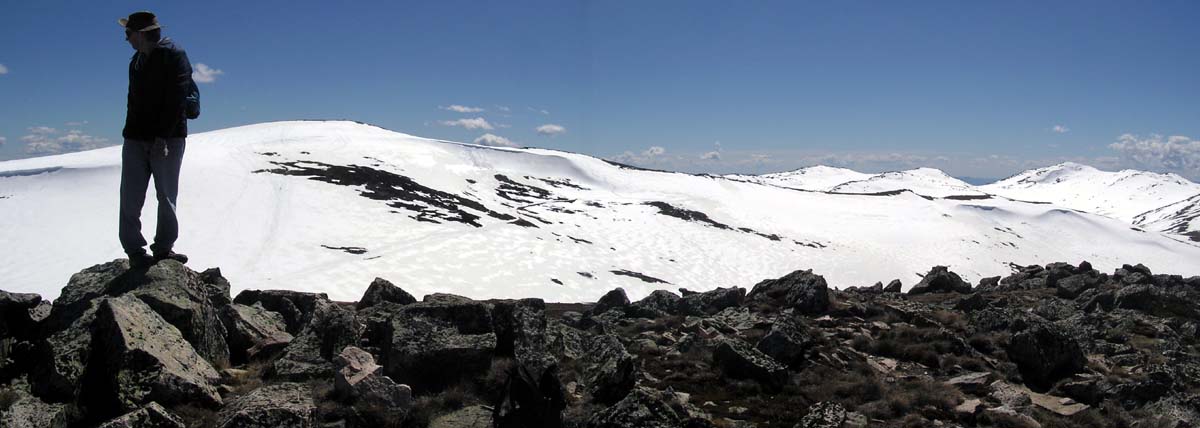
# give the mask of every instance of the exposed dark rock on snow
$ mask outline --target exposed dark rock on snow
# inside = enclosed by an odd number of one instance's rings
[[[368,252],[366,248],[361,247],[347,246],[331,246],[322,244],[321,247],[328,249],[335,250],[343,251],[350,254],[359,255],[364,254]]]
[[[793,308],[804,314],[820,314],[827,310],[830,305],[828,285],[822,276],[813,274],[811,270],[799,270],[777,279],[771,279],[760,282],[752,288],[746,299],[750,304]]]
[[[927,293],[943,292],[971,293],[971,288],[970,284],[966,282],[957,274],[948,270],[946,266],[935,266],[924,276],[920,282],[912,287],[907,293],[911,295]]]
[[[645,282],[650,283],[656,283],[671,284],[664,280],[647,275],[641,273],[628,270],[614,270],[610,272],[616,275],[627,276],[639,279]]]

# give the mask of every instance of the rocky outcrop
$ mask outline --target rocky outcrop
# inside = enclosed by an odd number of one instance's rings
[[[719,287],[713,290],[699,293],[688,293],[678,300],[676,313],[682,315],[703,316],[716,314],[727,308],[741,307],[746,295],[746,289],[738,287],[723,288]]]
[[[492,323],[491,305],[456,296],[427,296],[424,302],[394,308],[389,317],[375,317],[368,328],[370,341],[381,350],[384,373],[396,381],[409,385],[417,392],[438,391],[463,379],[468,379],[487,372],[497,346],[497,340]],[[453,366],[457,370],[444,370]]]
[[[369,286],[361,299],[356,305],[356,309],[361,310],[373,306],[382,302],[389,302],[401,305],[416,303],[418,301],[412,295],[388,281],[381,278],[376,278]]]
[[[625,347],[617,337],[612,335],[601,335],[594,338],[588,346],[583,359],[583,368],[582,373],[588,392],[594,400],[603,403],[610,404],[620,400],[634,387],[638,374],[636,360],[633,355],[626,351]]]
[[[935,266],[924,276],[920,282],[912,287],[908,292],[909,295],[913,295],[929,293],[950,292],[954,292],[968,294],[972,291],[971,285],[965,281],[957,274],[951,271],[945,266]]]
[[[313,428],[318,427],[317,410],[308,387],[300,383],[282,383],[259,388],[230,402],[218,414],[218,428]]]
[[[189,404],[213,408],[220,407],[222,401],[213,384],[221,377],[210,364],[198,354],[175,327],[167,323],[144,303],[132,295],[103,299],[99,304],[92,327],[92,351],[82,383],[80,398],[88,414],[94,417],[114,416],[133,411],[153,401],[164,405]]]
[[[791,308],[801,313],[810,315],[824,313],[830,306],[830,299],[828,285],[822,276],[813,274],[811,270],[802,270],[793,272],[781,278],[763,281],[755,285],[746,297],[746,301],[751,304],[770,307],[783,308]]]
[[[358,344],[363,332],[363,326],[359,323],[356,313],[352,310],[330,301],[322,295],[313,302],[313,313],[308,316],[308,322],[296,337],[284,348],[280,357],[274,362],[270,375],[277,378],[296,381],[318,378],[328,378],[334,371],[332,360],[336,353],[347,346]]]

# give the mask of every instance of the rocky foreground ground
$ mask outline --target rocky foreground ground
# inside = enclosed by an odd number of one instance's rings
[[[1155,275],[1139,264],[1104,275],[1086,263],[1017,267],[1008,278],[988,278],[973,286],[943,267],[935,267],[905,294],[898,282],[838,291],[830,289],[822,277],[806,270],[758,283],[752,289],[722,288],[702,293],[658,291],[634,303],[618,288],[594,304],[548,304],[538,299],[476,301],[446,293],[419,299],[378,278],[358,303],[332,302],[323,294],[251,289],[230,298],[230,285],[217,268],[198,273],[171,260],[134,272],[123,258],[76,273],[52,305],[35,295],[0,292],[0,427],[569,427],[616,428],[951,426],[1046,427],[1200,427],[1200,277]]]

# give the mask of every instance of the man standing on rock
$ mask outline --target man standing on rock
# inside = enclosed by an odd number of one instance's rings
[[[186,264],[187,256],[171,251],[178,236],[176,209],[178,182],[187,132],[185,100],[194,84],[191,79],[192,70],[185,51],[170,40],[161,37],[161,28],[154,13],[141,11],[118,20],[131,47],[136,51],[130,61],[126,121],[123,131],[122,169],[120,191],[119,238],[133,268],[146,268],[160,260],[172,259]],[[144,248],[147,242],[142,236],[140,218],[150,177],[154,179],[158,205],[156,234],[151,249],[153,257]]]

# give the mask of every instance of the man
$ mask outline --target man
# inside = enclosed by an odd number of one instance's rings
[[[122,167],[120,193],[119,238],[132,268],[143,269],[161,260],[170,259],[186,263],[187,257],[172,250],[178,235],[176,208],[179,175],[187,132],[184,100],[191,85],[192,68],[183,49],[161,36],[161,28],[154,13],[142,11],[117,20],[125,30],[126,39],[135,51],[130,63],[126,121],[123,131]],[[154,179],[157,198],[157,229],[151,249],[153,257],[144,248],[147,242],[142,236],[140,218],[150,177]]]

